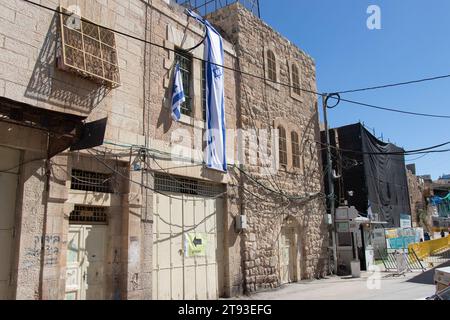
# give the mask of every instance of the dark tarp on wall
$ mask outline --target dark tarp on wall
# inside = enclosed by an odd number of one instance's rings
[[[364,128],[362,124],[358,123],[330,130],[330,138],[333,161],[333,167],[340,177],[335,180],[336,207],[342,204],[345,199],[349,206],[354,206],[360,214],[367,217],[368,201],[371,201],[372,212],[379,215],[379,220],[389,222],[385,227],[400,227],[400,214],[410,215],[410,206],[404,155],[391,155],[369,154],[364,153],[403,153],[404,150],[392,144],[388,144],[379,140]],[[327,169],[326,160],[326,153],[323,149],[323,167]],[[327,194],[329,194],[327,178],[325,174],[325,185]],[[322,142],[326,143],[324,131],[322,132]],[[336,148],[354,151],[343,151],[337,152]]]
[[[348,166],[341,171],[342,177],[338,183],[342,185],[339,196],[347,200],[349,206],[353,206],[361,213],[366,213],[368,204],[368,193],[364,168],[363,162],[361,134],[361,124],[355,124],[342,127],[337,129],[338,133],[339,147],[340,149],[353,150],[358,151],[353,153],[341,152],[342,157],[342,161],[350,159],[358,162],[353,165]]]
[[[368,193],[368,198],[371,203],[373,213],[378,213],[380,216],[380,220],[388,222],[387,227],[400,227],[400,216],[403,214],[411,216],[404,154],[394,155],[364,154],[364,168]],[[404,149],[398,147],[392,144],[384,143],[376,138],[362,126],[360,124],[361,130],[362,151],[365,153],[403,153]]]

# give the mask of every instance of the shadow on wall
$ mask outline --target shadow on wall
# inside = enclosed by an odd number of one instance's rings
[[[174,121],[172,119],[172,112],[171,108],[172,96],[172,85],[174,80],[173,79],[174,75],[173,74],[170,70],[173,70],[173,67],[167,72],[170,72],[169,77],[169,81],[170,85],[166,88],[164,98],[161,105],[161,109],[157,122],[157,128],[163,127],[163,131],[165,135],[171,128]]]
[[[38,57],[25,93],[25,97],[54,105],[61,108],[65,108],[67,112],[73,111],[73,112],[89,114],[106,96],[111,89],[66,71],[58,70],[57,65],[56,58],[59,54],[60,47],[59,24],[59,17],[56,13],[52,19],[42,47]]]

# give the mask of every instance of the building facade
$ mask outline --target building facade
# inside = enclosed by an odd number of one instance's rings
[[[441,176],[437,181],[437,183],[442,184],[448,184],[446,185],[450,184],[450,174],[445,174]]]
[[[46,1],[40,7],[27,2],[0,0],[0,195],[3,205],[0,211],[1,249],[0,299],[215,299],[279,286],[284,283],[324,276],[327,272],[327,236],[319,150],[313,141],[318,139],[318,117],[315,97],[296,89],[300,87],[316,90],[314,61],[237,2],[207,16],[224,36],[228,173],[208,170],[203,164],[205,122],[204,27],[185,14],[183,7],[166,0],[88,1]],[[173,122],[170,113],[171,87],[173,67],[177,61],[181,66],[186,97],[180,122]],[[266,143],[250,144],[257,130],[270,132]],[[272,160],[268,166],[259,148],[266,149]],[[241,70],[267,79],[246,76],[235,70]],[[101,144],[93,142],[96,136],[103,138]],[[276,82],[291,83],[291,89]],[[101,129],[106,121],[104,137]]]
[[[370,204],[372,215],[371,219],[375,221],[388,222],[384,227],[400,228],[401,215],[411,215],[405,162],[403,154],[404,150],[390,143],[386,143],[379,140],[363,127],[362,123],[357,123],[330,130],[333,162],[333,169],[335,173],[336,206],[345,205],[354,206],[362,216],[368,217],[370,212],[368,208]],[[324,132],[322,132],[322,142],[324,141]]]
[[[416,174],[407,167],[408,190],[410,199],[412,227],[414,228],[421,227],[425,227],[425,229],[429,229],[430,225],[429,217],[427,213],[427,207],[426,202],[424,197],[425,185],[424,180],[416,175]]]
[[[325,216],[326,212],[321,179],[322,175],[319,149],[316,143],[320,136],[316,96],[300,89],[316,92],[315,67],[314,60],[239,4],[239,2],[208,15],[209,19],[223,31],[225,36],[234,46],[237,56],[237,64],[244,73],[238,75],[238,126],[248,133],[255,132],[259,138],[257,143],[241,140],[242,154],[245,163],[244,168],[250,175],[235,176],[241,186],[241,214],[246,216],[249,228],[242,236],[244,280],[246,290],[251,292],[305,279],[318,278],[328,273],[328,232]],[[264,147],[268,150],[275,162],[275,171],[273,164],[264,157]],[[255,74],[260,78],[248,77],[246,73]],[[288,83],[290,87],[284,86],[279,83]],[[267,137],[262,136],[262,132],[267,132]],[[278,190],[273,192],[267,189]]]
[[[403,225],[410,224],[411,214],[407,175],[405,167],[404,150],[392,144],[381,141],[367,131],[361,123],[357,123],[329,130],[331,148],[335,197],[335,207],[354,207],[360,217],[365,220],[354,234],[357,239],[353,244],[353,234],[346,229],[337,232],[338,262],[347,273],[350,271],[350,261],[357,258],[361,263],[361,270],[367,270],[370,261],[367,257],[375,256],[373,250],[379,248],[383,241],[379,239],[384,237],[384,228],[399,228]],[[322,146],[326,143],[324,130],[322,132]],[[323,169],[328,166],[323,160]]]

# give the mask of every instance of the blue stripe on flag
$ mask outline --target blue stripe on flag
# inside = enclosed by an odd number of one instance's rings
[[[174,105],[181,101],[181,100],[185,99],[184,92],[180,92],[178,93],[173,97],[173,101],[172,104]]]
[[[185,102],[185,96],[183,86],[181,73],[180,68],[178,63],[175,65],[174,72],[172,90],[172,99],[171,103],[172,107],[172,117],[174,121],[179,121],[181,117],[181,110],[180,108],[182,103]]]

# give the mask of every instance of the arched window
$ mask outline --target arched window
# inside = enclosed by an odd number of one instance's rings
[[[277,81],[277,77],[276,62],[275,54],[270,50],[268,50],[267,53],[267,59],[268,75],[268,79],[272,81]]]
[[[298,132],[292,131],[291,133],[292,153],[293,167],[296,168],[300,168],[300,156],[299,137],[297,133]]]
[[[286,130],[281,126],[278,127],[279,137],[279,157],[280,165],[286,167],[287,165],[287,145]]]
[[[293,90],[295,94],[299,95],[301,94],[300,85],[300,76],[298,67],[294,64],[292,64],[292,80]]]

